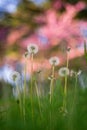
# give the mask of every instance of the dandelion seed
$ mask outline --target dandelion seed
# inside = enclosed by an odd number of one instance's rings
[[[59,58],[55,56],[56,57],[52,57],[49,59],[49,63],[52,65],[57,66],[59,63]]]
[[[60,68],[58,72],[61,77],[65,77],[65,76],[69,75],[69,69],[67,67],[63,67],[61,68]]]
[[[38,51],[38,46],[36,44],[32,43],[33,44],[29,44],[27,48],[27,49],[30,55],[31,54],[36,54]]]

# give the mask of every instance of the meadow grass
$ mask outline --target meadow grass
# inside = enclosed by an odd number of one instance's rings
[[[19,106],[20,102],[16,100],[12,97],[9,99],[0,101],[0,129],[3,130],[10,130],[8,129],[15,130],[29,130],[27,129],[36,130],[42,130],[40,129],[49,130],[86,130],[87,128],[87,122],[86,124],[87,118],[87,89],[83,90],[77,84],[77,88],[75,92],[75,83],[73,79],[73,87],[71,87],[69,86],[70,84],[68,82],[68,88],[67,94],[66,105],[68,111],[67,114],[64,114],[60,109],[62,105],[63,99],[63,89],[64,89],[62,85],[61,80],[57,80],[54,87],[55,87],[54,90],[51,105],[49,100],[50,96],[51,95],[47,94],[41,97],[39,97],[40,102],[40,106],[42,117],[40,114],[38,99],[37,95],[32,96],[33,106],[33,120],[32,120],[31,101],[30,97],[28,96],[26,96],[25,101],[26,102],[25,107],[25,123],[23,117],[23,116],[24,115],[20,116]],[[51,121],[50,118],[50,109],[51,111]]]

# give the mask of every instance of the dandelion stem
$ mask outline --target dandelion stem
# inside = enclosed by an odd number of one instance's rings
[[[52,71],[52,76],[50,84],[50,103],[51,105],[53,94],[53,89],[54,77],[55,66],[53,64]]]
[[[69,63],[69,52],[67,52],[67,62],[66,66],[68,69]]]
[[[65,82],[64,91],[64,95],[63,104],[63,108],[66,109],[66,103],[67,91],[67,76],[65,76]]]
[[[55,70],[55,65],[53,65],[52,68],[52,77],[50,83],[50,106],[51,104],[50,108],[50,130],[52,129],[51,126],[52,127],[51,123],[52,117],[52,103],[53,93],[54,85],[53,87],[54,81],[55,72],[54,74]]]
[[[66,104],[67,92],[67,75],[65,75],[65,81],[64,90],[64,94],[63,105],[63,109],[66,110]],[[67,57],[66,66],[68,69],[69,63],[69,52],[67,52]]]
[[[32,94],[33,91],[33,87],[32,89],[33,85],[33,79],[32,75],[33,71],[33,58],[34,54],[32,52],[31,57],[31,105],[32,117],[32,121],[33,119],[33,99],[32,101],[33,93]]]
[[[31,55],[31,74],[32,76],[33,70],[33,52]],[[32,89],[33,85],[32,87],[33,83],[33,77],[31,76],[31,97],[32,95],[32,90],[33,88]]]
[[[52,101],[52,89],[53,79],[51,79],[50,86],[50,105]]]
[[[27,61],[25,61],[24,74],[25,75],[24,78],[24,90],[23,103],[23,110],[24,120],[24,124],[25,122],[25,104],[26,104],[25,100],[26,96],[26,67]]]

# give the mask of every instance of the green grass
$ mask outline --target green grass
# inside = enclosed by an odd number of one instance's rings
[[[74,80],[73,83],[73,87],[71,86],[72,87],[68,86],[71,84],[68,84],[67,105],[67,109],[68,113],[64,115],[64,114],[65,113],[60,111],[62,106],[63,100],[63,87],[60,80],[57,80],[55,85],[53,99],[52,97],[52,101],[51,105],[50,102],[49,98],[50,98],[49,94],[47,94],[42,97],[40,97],[40,104],[41,112],[42,116],[40,116],[40,112],[39,107],[38,100],[37,96],[33,96],[33,118],[32,120],[31,106],[31,102],[30,97],[26,97],[26,103],[25,108],[26,112],[25,119],[26,120],[25,123],[23,119],[23,115],[20,115],[19,104],[15,99],[11,97],[10,99],[0,101],[0,130],[10,130],[8,129],[15,130],[42,130],[40,129],[49,130],[87,130],[87,93],[87,89],[83,90],[78,86],[77,85],[77,90],[75,93],[74,88]]]

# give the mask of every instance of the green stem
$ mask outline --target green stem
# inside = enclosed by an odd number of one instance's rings
[[[63,105],[63,109],[67,110],[66,109],[66,104],[67,92],[67,76],[66,74],[65,79],[64,92]],[[70,52],[67,52],[67,60],[66,65],[67,69],[69,65],[69,54],[68,53]]]
[[[64,91],[64,95],[63,104],[63,108],[66,109],[66,104],[67,92],[67,76],[65,76],[65,82]]]
[[[67,62],[66,66],[68,69],[69,63],[69,52],[67,52]]]
[[[22,104],[20,92],[18,85],[16,85],[18,95],[19,99],[19,103],[20,115],[22,118]]]
[[[33,70],[33,58],[34,54],[32,52],[31,57],[31,105],[32,117],[32,121],[33,119],[33,98],[32,100],[33,94],[33,76],[32,78]]]
[[[54,90],[53,86],[54,80],[54,76],[55,66],[53,64],[52,71],[52,76],[53,76],[50,83],[50,103],[51,105],[53,94],[53,88]]]
[[[36,90],[38,101],[39,109],[41,118],[42,118],[41,105],[39,95],[37,84],[35,81]]]
[[[51,79],[50,86],[50,105],[52,101],[52,89],[53,79]]]
[[[24,90],[23,103],[23,109],[24,121],[25,124],[25,112],[26,114],[25,110],[25,106],[26,102],[25,103],[26,93],[26,66],[27,62],[26,64],[27,61],[25,61],[24,74],[25,75],[24,78]]]
[[[52,124],[51,126],[52,122],[51,124],[52,115],[51,108],[50,111],[50,130],[52,129]]]
[[[77,86],[77,82],[78,76],[76,74],[76,78],[75,87],[75,94],[76,92]]]
[[[52,68],[52,76],[50,84],[50,105],[52,104],[53,94],[54,85],[53,87],[54,83],[55,70],[55,65],[53,65]],[[52,106],[50,106],[50,130],[52,129],[51,120],[52,122]]]
[[[31,74],[32,76],[33,70],[33,52],[31,55]],[[32,89],[33,85],[33,77],[31,76],[31,96],[32,94],[33,89],[32,91],[33,87]]]
[[[72,106],[72,111],[73,113],[73,109],[75,104],[76,99],[77,87],[77,82],[78,76],[76,74],[75,79],[75,83],[74,96]]]

